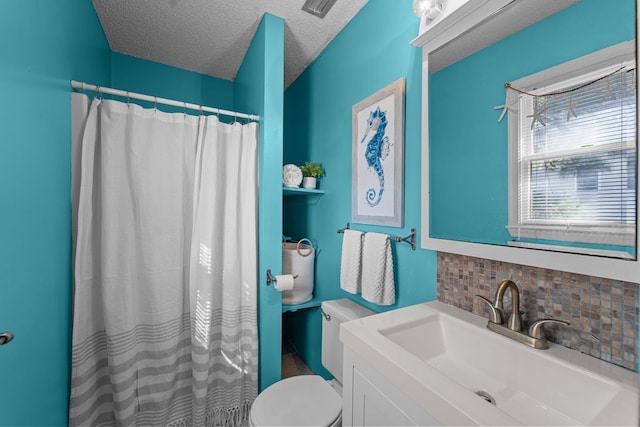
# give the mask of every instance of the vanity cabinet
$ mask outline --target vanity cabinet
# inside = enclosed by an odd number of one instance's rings
[[[343,426],[422,426],[441,425],[434,417],[427,413],[411,400],[406,393],[392,384],[366,362],[345,347],[344,352],[343,389]]]
[[[352,375],[353,379],[353,390],[351,399],[353,419],[352,425],[357,426],[382,425],[389,426],[394,425],[413,426],[418,425],[408,416],[383,392],[376,386],[353,365]]]

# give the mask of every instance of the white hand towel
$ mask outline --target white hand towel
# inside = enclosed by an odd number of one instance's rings
[[[342,247],[342,252],[340,276],[340,285],[342,289],[353,294],[360,292],[362,264],[362,240],[363,232],[348,229],[344,231]]]
[[[388,235],[384,234],[370,232],[365,234],[363,246],[362,275],[362,297],[366,300],[373,303],[381,305],[390,305],[395,303],[395,289],[392,253]]]

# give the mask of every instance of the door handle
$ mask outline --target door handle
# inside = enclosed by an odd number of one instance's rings
[[[9,331],[7,331],[0,334],[0,345],[4,345],[11,341],[14,337],[13,333]]]

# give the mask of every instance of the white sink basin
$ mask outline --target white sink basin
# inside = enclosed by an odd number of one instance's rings
[[[347,346],[367,352],[376,352],[380,357],[371,359],[383,374],[387,371],[389,379],[400,378],[397,386],[414,390],[420,386],[440,397],[450,405],[448,412],[458,410],[470,423],[483,424],[564,425],[638,425],[638,374],[551,343],[550,350],[536,350],[486,329],[486,319],[438,302],[431,302],[388,312],[344,324],[341,337]],[[452,423],[460,423],[461,418],[452,418]],[[398,369],[407,375],[397,375]],[[446,425],[447,419],[440,419]]]

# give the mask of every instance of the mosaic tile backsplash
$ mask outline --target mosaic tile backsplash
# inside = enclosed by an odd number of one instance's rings
[[[488,307],[474,295],[481,295],[493,301],[498,284],[505,279],[513,280],[520,288],[520,302],[524,329],[533,321],[549,317],[570,322],[570,327],[545,325],[548,339],[553,342],[634,371],[638,368],[638,284],[570,273],[440,252],[438,256],[437,285],[437,300],[488,318]],[[510,310],[510,291],[505,294],[505,310]]]

